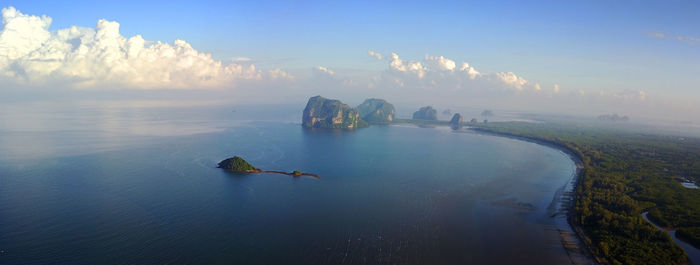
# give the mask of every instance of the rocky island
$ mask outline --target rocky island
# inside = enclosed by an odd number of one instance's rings
[[[345,129],[352,129],[368,127],[367,123],[361,119],[357,110],[352,108],[338,100],[327,99],[320,96],[316,96],[309,99],[303,112],[302,121],[302,126],[308,128],[322,128]]]
[[[359,112],[360,118],[370,124],[389,124],[393,121],[395,112],[394,106],[386,101],[382,99],[371,98],[366,100],[356,108]]]
[[[437,110],[433,109],[431,106],[427,106],[421,108],[417,111],[413,113],[413,119],[422,120],[437,120]]]
[[[461,114],[459,113],[455,113],[452,118],[449,124],[451,128],[456,130],[462,128],[463,122],[463,118]]]
[[[269,170],[262,170],[253,166],[242,158],[238,156],[234,156],[234,157],[226,159],[220,162],[217,167],[233,172],[238,173],[266,173],[281,174],[295,177],[306,176],[310,176],[315,178],[319,178],[319,176],[315,174],[309,173],[305,173],[297,170],[290,172],[279,171]]]

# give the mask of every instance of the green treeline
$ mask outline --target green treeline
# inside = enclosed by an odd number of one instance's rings
[[[676,232],[676,236],[682,240],[689,242],[689,243],[697,248],[700,248],[700,227],[682,227],[684,228],[679,228]]]
[[[616,264],[677,264],[685,262],[686,256],[683,250],[674,243],[669,235],[657,229],[640,217],[643,212],[648,211],[648,218],[661,226],[677,228],[679,238],[695,244],[700,240],[700,190],[681,187],[679,179],[683,177],[700,183],[700,139],[635,133],[628,131],[570,125],[514,122],[475,124],[475,129],[537,140],[563,147],[577,156],[584,163],[575,191],[575,199],[571,221],[585,232],[585,240],[595,254],[603,263]]]

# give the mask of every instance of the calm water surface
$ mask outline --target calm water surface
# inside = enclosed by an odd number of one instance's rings
[[[190,263],[219,264],[564,264],[569,262],[551,218],[554,194],[570,181],[575,165],[565,154],[550,148],[511,139],[438,128],[418,128],[407,126],[377,126],[352,132],[301,129],[296,112],[290,117],[270,115],[259,118],[266,121],[248,121],[253,112],[222,107],[160,107],[156,108],[70,105],[31,108],[3,107],[0,116],[0,264],[60,263],[65,264]],[[268,170],[299,170],[320,175],[319,179],[269,174],[245,175],[228,173],[214,167],[220,160],[238,154],[256,166]]]

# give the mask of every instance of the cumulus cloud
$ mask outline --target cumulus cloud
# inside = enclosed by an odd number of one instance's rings
[[[527,85],[529,82],[522,77],[516,75],[512,72],[497,72],[499,73],[495,73],[496,78],[508,86],[513,88],[519,91],[523,90],[525,85]]]
[[[430,68],[439,71],[454,71],[456,65],[455,61],[446,58],[442,56],[432,56],[426,55],[425,58],[426,65]]]
[[[119,33],[119,23],[102,19],[98,21],[95,28],[73,27],[55,30],[49,30],[52,21],[51,17],[27,15],[12,7],[2,9],[2,29],[0,33],[0,79],[9,80],[23,85],[59,83],[78,88],[98,88],[107,87],[151,89],[156,88],[212,88],[229,86],[238,79],[261,79],[263,74],[252,64],[241,64],[242,60],[226,65],[212,58],[210,54],[197,51],[190,44],[183,40],[175,40],[172,44],[148,41],[138,35],[128,38]]]
[[[368,55],[369,55],[376,58],[376,59],[381,60],[382,60],[383,57],[382,56],[380,53],[377,53],[371,50],[368,51]]]
[[[273,80],[282,80],[280,79],[293,80],[294,78],[294,76],[284,71],[279,68],[276,68],[274,69],[268,71],[269,78]]]
[[[481,76],[481,73],[477,71],[467,63],[465,62],[463,62],[459,70],[462,72],[466,73],[469,77],[469,79],[473,80]]]
[[[390,83],[402,86],[409,84],[416,84],[423,88],[436,88],[447,87],[451,89],[471,89],[521,91],[526,90],[541,90],[541,85],[531,83],[523,77],[511,72],[482,73],[476,69],[467,62],[458,63],[450,59],[443,56],[434,56],[426,55],[422,61],[405,61],[396,53],[391,53],[391,58],[389,61],[389,68],[381,77]]]
[[[398,54],[394,53],[391,53],[391,60],[389,65],[391,70],[396,71],[394,72],[410,73],[416,76],[420,79],[424,77],[426,69],[423,66],[421,62],[412,62],[414,61],[405,62],[399,58]]]

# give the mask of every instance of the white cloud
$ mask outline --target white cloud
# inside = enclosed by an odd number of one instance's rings
[[[313,68],[315,74],[318,74],[332,76],[335,74],[334,71],[328,68],[322,66],[318,66],[318,67]]]
[[[397,84],[404,84],[419,83],[418,86],[425,88],[432,88],[447,87],[451,89],[478,89],[487,90],[500,89],[514,91],[522,91],[527,89],[534,90],[540,90],[541,86],[531,83],[526,79],[511,72],[482,73],[478,71],[467,62],[462,62],[459,68],[454,60],[441,56],[435,56],[425,55],[423,62],[413,61],[405,61],[401,59],[397,53],[391,53],[391,59],[389,62],[389,71],[383,74],[389,79],[399,79],[399,81],[394,80],[392,83]]]
[[[426,55],[425,59],[426,63],[426,65],[430,66],[431,68],[440,71],[452,71],[455,69],[456,65],[455,61],[446,58],[442,56],[432,56]]]
[[[199,52],[188,43],[182,40],[176,40],[171,44],[144,40],[139,34],[129,38],[120,35],[118,22],[99,20],[95,28],[73,27],[55,30],[48,29],[52,21],[50,17],[26,15],[12,7],[2,9],[2,21],[3,27],[0,33],[0,78],[27,85],[42,85],[60,83],[76,88],[136,88],[145,89],[168,88],[215,88],[229,86],[239,79],[262,79],[261,72],[251,64],[244,65],[234,63],[224,66],[221,61],[214,60],[210,54]]]
[[[420,79],[422,79],[425,75],[426,68],[423,67],[422,63],[418,62],[408,61],[410,62],[405,62],[399,58],[398,54],[394,53],[391,53],[392,59],[390,62],[390,68],[395,71],[400,72],[410,73],[414,75]]]
[[[472,80],[476,79],[476,78],[481,76],[481,73],[477,71],[466,62],[463,62],[459,70],[462,72],[465,72],[469,77]]]
[[[369,55],[376,58],[376,59],[381,60],[382,60],[382,55],[379,53],[377,53],[371,50],[369,50],[368,52],[368,56]]]
[[[496,78],[505,84],[509,86],[514,88],[519,91],[523,90],[525,85],[527,85],[529,82],[522,77],[516,75],[512,72],[497,72],[499,73],[495,73]]]
[[[284,71],[279,68],[276,68],[269,71],[268,72],[270,79],[275,80],[282,79],[293,80],[294,78],[294,76]]]
[[[237,62],[251,62],[252,60],[251,58],[245,57],[236,57],[232,59],[232,61]]]

